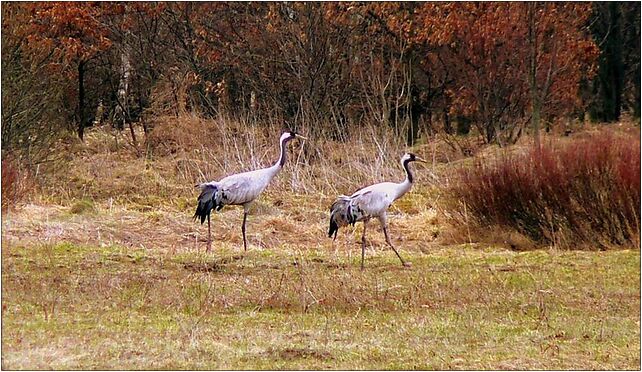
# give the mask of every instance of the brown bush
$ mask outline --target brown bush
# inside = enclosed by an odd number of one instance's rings
[[[460,222],[467,220],[478,226],[504,226],[517,231],[540,243],[569,247],[583,242],[601,248],[639,243],[640,201],[640,137],[617,135],[609,132],[589,136],[564,144],[560,142],[544,146],[539,150],[532,148],[524,154],[504,154],[495,160],[477,159],[472,167],[459,168],[459,181],[452,186],[453,196],[460,201],[461,210],[454,217]]]
[[[1,165],[2,169],[1,174],[1,185],[2,195],[1,202],[2,210],[4,211],[12,207],[25,198],[29,190],[29,172],[22,166],[18,160],[13,157],[5,155],[2,159]]]

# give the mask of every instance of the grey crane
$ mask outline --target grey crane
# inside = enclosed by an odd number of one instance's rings
[[[366,238],[366,226],[368,221],[374,217],[378,218],[381,224],[387,244],[391,247],[400,260],[403,266],[411,266],[406,263],[392,244],[389,237],[387,229],[387,210],[393,202],[401,197],[411,189],[414,180],[413,175],[409,167],[409,163],[416,161],[427,162],[411,153],[405,153],[401,159],[401,164],[406,173],[406,178],[402,183],[385,182],[372,185],[359,190],[350,196],[341,195],[335,200],[330,209],[330,223],[328,236],[336,238],[339,228],[349,224],[353,225],[359,221],[363,221],[361,268],[363,270],[364,266],[364,262]]]
[[[280,154],[279,158],[275,164],[269,167],[252,171],[231,175],[224,178],[219,181],[214,181],[200,184],[195,187],[200,187],[201,192],[197,200],[198,204],[194,217],[195,221],[200,219],[202,225],[207,218],[208,228],[207,252],[211,251],[211,233],[210,214],[213,209],[219,211],[226,205],[243,205],[244,211],[242,226],[242,232],[244,245],[244,249],[247,250],[246,228],[246,223],[248,212],[252,202],[259,196],[285,164],[286,158],[286,144],[291,140],[297,138],[305,140],[306,138],[292,131],[286,131],[281,135],[280,142]]]

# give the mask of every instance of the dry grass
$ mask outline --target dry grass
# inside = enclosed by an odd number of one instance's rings
[[[238,250],[239,245],[227,241],[218,243],[214,255],[185,249],[173,252],[110,245],[104,247],[68,243],[24,245],[6,244],[3,253],[3,368],[12,369],[95,369],[303,369],[639,369],[639,268],[639,251],[585,252],[536,251],[519,253],[499,249],[468,246],[436,247],[424,253],[405,241],[403,253],[413,264],[413,269],[402,268],[388,249],[368,253],[367,271],[359,271],[357,245],[332,250],[330,244],[278,245],[263,249],[254,245],[248,254]]]
[[[341,229],[336,243],[327,238],[327,209],[337,193],[348,193],[369,182],[403,178],[397,159],[404,150],[400,145],[380,140],[381,153],[370,137],[385,134],[353,134],[354,143],[338,144],[316,138],[290,147],[290,162],[257,203],[248,221],[249,252],[242,252],[241,209],[233,206],[213,215],[213,254],[204,254],[207,228],[192,221],[196,182],[271,163],[277,156],[277,135],[252,129],[252,142],[245,136],[227,138],[224,151],[208,143],[185,152],[186,143],[140,158],[124,137],[100,130],[88,132],[88,143],[75,149],[68,165],[41,179],[42,192],[20,207],[2,214],[3,369],[640,369],[640,251],[570,252],[551,249],[517,252],[525,243],[520,237],[497,231],[503,244],[481,244],[478,232],[470,230],[462,235],[448,226],[443,205],[452,165],[441,163],[417,171],[417,187],[390,209],[391,238],[413,268],[403,268],[385,243],[380,228],[370,229],[365,271],[359,270],[361,227]],[[440,147],[428,142],[413,150],[426,158],[449,158]],[[428,169],[440,176],[437,182],[428,177]],[[199,123],[213,131],[217,122]]]
[[[116,133],[100,128],[86,133],[86,143],[71,150],[75,155],[63,167],[47,173],[47,178],[41,180],[46,191],[46,202],[64,203],[89,196],[97,201],[112,199],[126,203],[147,203],[155,207],[169,204],[176,208],[176,199],[194,197],[194,184],[221,178],[230,174],[272,165],[279,156],[278,140],[284,125],[275,123],[258,126],[256,123],[224,119],[206,120],[192,115],[185,115],[178,118],[161,118],[145,145],[147,156],[139,156],[128,141],[126,132]],[[404,176],[399,161],[404,152],[409,150],[400,142],[391,140],[390,130],[367,127],[350,135],[350,141],[341,143],[324,138],[310,137],[308,141],[292,141],[288,146],[288,162],[279,176],[271,184],[269,188],[299,194],[320,194],[326,196],[348,193],[369,184],[386,180],[401,180]],[[429,145],[414,150],[424,157],[442,159],[443,148]],[[433,166],[419,168],[416,173],[419,183],[431,183]]]

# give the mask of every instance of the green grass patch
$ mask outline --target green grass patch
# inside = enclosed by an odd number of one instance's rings
[[[96,247],[63,243],[54,245],[14,246],[3,251],[3,367],[10,369],[112,369],[595,369],[634,369],[640,367],[640,315],[640,251],[578,252],[536,251],[519,253],[489,248],[455,246],[426,253],[404,252],[413,267],[405,270],[388,250],[369,251],[365,271],[359,270],[358,256],[320,250],[277,249],[241,251],[225,244],[213,253],[187,252],[173,255],[118,246]]]
[[[82,199],[72,204],[69,210],[70,214],[84,214],[88,213],[95,212],[95,206],[92,200],[88,199]]]

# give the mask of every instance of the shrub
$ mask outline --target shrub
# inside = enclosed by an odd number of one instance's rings
[[[516,230],[537,242],[567,247],[581,243],[585,243],[602,248],[618,245],[637,244],[639,240],[640,202],[640,141],[637,137],[617,135],[607,132],[564,143],[560,142],[548,144],[538,149],[532,148],[521,154],[505,153],[494,160],[478,158],[472,167],[463,167],[458,170],[458,180],[452,187],[453,196],[459,200],[461,207],[454,217],[459,221],[466,219],[476,225],[482,227],[497,225]]]
[[[30,54],[25,48],[24,27],[11,27],[7,23],[13,12],[24,12],[24,8],[13,4],[2,9],[3,20],[2,45],[2,58],[1,65],[3,72],[1,79],[2,86],[1,97],[2,101],[1,120],[1,134],[0,139],[3,155],[9,153],[32,166],[51,160],[55,146],[60,138],[67,132],[68,111],[64,95],[65,89],[69,88],[69,82],[59,74],[53,73],[49,64],[51,56]]]
[[[1,204],[3,211],[13,206],[23,199],[27,194],[29,188],[28,186],[29,176],[27,171],[16,159],[7,155],[3,155],[1,163],[1,189],[2,193]]]

